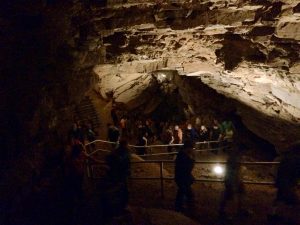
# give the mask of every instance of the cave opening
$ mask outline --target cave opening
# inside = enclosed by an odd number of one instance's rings
[[[186,121],[185,109],[187,109],[187,105],[182,99],[177,88],[170,93],[165,94],[162,98],[161,102],[149,116],[156,120],[164,122],[170,122],[173,124],[181,124],[185,121]]]
[[[205,126],[209,133],[216,119],[220,126],[230,113],[232,118],[235,121],[239,142],[243,143],[245,150],[243,154],[246,158],[259,161],[272,161],[278,156],[278,152],[273,144],[264,138],[259,136],[249,129],[244,123],[237,109],[232,104],[232,100],[219,95],[212,91],[207,89],[205,85],[201,88],[198,84],[199,89],[193,90],[202,96],[196,101],[200,103],[195,106],[192,105],[190,100],[186,98],[185,90],[181,90],[177,83],[183,80],[178,80],[180,76],[176,70],[158,70],[149,74],[151,81],[148,87],[130,100],[130,104],[135,106],[131,109],[125,104],[119,104],[122,114],[128,117],[132,115],[135,120],[146,120],[150,118],[157,123],[163,122],[171,126],[180,125],[181,129],[185,130],[188,123],[195,125],[197,122],[197,132],[200,132],[200,125]],[[195,83],[193,78],[186,77],[183,82],[190,82]],[[195,98],[197,94],[190,92],[189,95]],[[219,100],[223,102],[223,105],[218,105]],[[122,100],[122,93],[117,97]],[[145,101],[140,101],[144,98],[148,99]],[[222,108],[226,104],[228,108]],[[128,97],[129,93],[124,93]],[[151,95],[151,101],[148,100]]]

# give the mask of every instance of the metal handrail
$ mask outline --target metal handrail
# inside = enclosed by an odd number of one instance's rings
[[[160,153],[146,154],[140,155],[138,156],[144,157],[153,156],[168,155],[175,155],[179,153],[175,151],[174,152]],[[92,155],[93,155],[98,152],[111,152],[111,150],[101,149],[96,149],[96,150],[88,154],[89,156]],[[213,149],[209,149],[195,150],[195,152],[205,152],[212,151],[220,149],[221,148],[217,148]]]
[[[139,155],[142,157],[154,156],[163,155],[171,155],[178,154],[178,152],[174,151],[176,152],[161,153],[147,154]],[[214,151],[226,148],[226,146],[222,146],[224,147],[214,148],[199,149],[195,149],[195,152],[203,152]],[[96,149],[96,150],[88,154],[88,155],[92,155],[98,152],[111,152],[111,150],[105,149]],[[147,146],[149,147],[153,146],[152,144],[151,146]],[[169,145],[167,146],[171,146],[173,145]],[[142,147],[144,146],[140,146],[138,147]],[[115,143],[114,141],[113,143]]]
[[[177,152],[168,152],[166,153],[158,153],[148,154],[140,155],[138,156],[145,157],[157,156],[170,155],[175,155],[179,153]]]
[[[249,161],[242,161],[238,163],[242,165],[279,165],[280,163],[281,162],[276,162],[258,161],[253,162]],[[146,161],[131,161],[132,164],[137,164],[154,163],[162,163],[160,162],[167,163],[173,163],[176,161],[174,160],[148,160]],[[198,160],[193,163],[200,164],[225,164],[228,162],[226,161],[206,161]],[[94,163],[97,164],[99,163]]]
[[[128,146],[130,147],[139,148],[150,148],[161,147],[178,146],[182,146],[185,144],[167,144],[155,145],[151,145],[141,146],[133,145],[129,144]],[[105,143],[113,144],[117,144],[119,142],[114,142],[98,139],[96,140],[95,140],[91,142],[86,143],[85,146],[87,146],[98,142]],[[216,143],[222,143],[222,141],[204,141],[202,142],[195,142],[195,145],[203,144]]]
[[[130,180],[158,180],[160,181],[160,185],[161,197],[164,198],[164,181],[167,180],[174,180],[174,176],[170,177],[171,176],[165,177],[163,173],[165,163],[173,163],[176,161],[172,160],[148,160],[146,161],[132,161],[131,164],[137,164],[154,163],[158,163],[159,165],[159,169],[160,173],[159,177],[129,177]],[[264,181],[259,181],[261,182],[256,181],[242,180],[242,183],[252,185],[274,185],[275,183],[276,182]],[[241,165],[277,165],[281,162],[250,162],[246,161],[244,162],[240,162]],[[200,182],[219,183],[224,183],[224,179],[201,179],[197,178],[196,177],[195,182]],[[195,161],[196,164],[225,164],[228,162],[224,161]],[[105,164],[104,162],[102,163],[93,163],[96,164]],[[100,179],[104,177],[99,177],[96,179]],[[90,170],[93,171],[93,169]]]

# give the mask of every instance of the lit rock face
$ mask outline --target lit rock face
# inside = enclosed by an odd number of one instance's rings
[[[156,106],[159,102],[159,96],[152,93],[157,87],[154,83],[156,79],[153,79],[152,72],[156,71],[166,66],[166,61],[162,60],[153,60],[141,59],[141,60],[129,62],[117,65],[108,64],[104,65],[100,65],[94,68],[95,75],[97,74],[99,81],[96,85],[95,89],[104,99],[108,100],[112,99],[116,102],[126,105],[127,109],[131,110],[146,103],[152,103]],[[147,107],[153,108],[153,106],[149,106]]]
[[[288,39],[292,39],[298,41],[300,41],[300,14],[296,14],[294,15],[286,16],[280,19],[276,28],[276,36],[279,38]]]
[[[274,3],[267,1],[260,1],[230,1],[227,7],[223,1],[204,1],[200,3],[179,3],[173,6],[149,4],[135,5],[121,8],[115,7],[106,19],[111,18],[112,23],[109,30],[101,30],[106,51],[106,63],[115,65],[98,66],[95,71],[100,79],[98,90],[105,98],[107,92],[113,91],[115,99],[126,104],[137,106],[134,99],[145,90],[147,85],[153,84],[149,75],[162,68],[166,71],[178,71],[179,75],[172,80],[179,88],[181,94],[196,113],[202,113],[204,107],[223,113],[236,108],[244,123],[250,130],[274,144],[278,150],[282,150],[290,143],[300,138],[300,56],[298,2],[288,0]],[[139,7],[141,11],[140,20],[133,21],[130,15],[122,21],[119,17],[131,9],[135,12]],[[99,18],[96,24],[98,28],[103,27],[103,19]],[[117,68],[122,68],[116,73]]]
[[[296,86],[298,83],[297,79],[283,79],[280,71],[272,70],[267,71],[263,69],[251,67],[251,65],[246,65],[230,72],[224,71],[215,73],[211,73],[208,71],[202,71],[200,70],[196,72],[187,74],[186,76],[195,76],[200,77],[201,81],[227,97],[233,98],[243,103],[260,111],[263,111],[270,116],[278,117],[299,123],[300,119],[300,92]]]
[[[256,68],[252,68],[247,65],[246,69],[240,68],[231,72],[211,73],[207,71],[201,71],[184,75],[184,79],[180,78],[175,82],[181,87],[181,93],[195,109],[207,108],[211,108],[217,111],[222,111],[227,112],[235,108],[237,112],[242,118],[243,123],[252,131],[275,145],[278,150],[286,148],[288,144],[300,138],[299,129],[300,109],[299,105],[300,101],[300,92],[296,90],[293,83],[288,80],[284,80],[274,71],[267,72]],[[225,99],[213,92],[207,90],[208,87],[212,88],[220,94],[232,100]],[[201,94],[197,93],[197,88],[190,83],[197,83],[201,89]],[[188,81],[189,76],[193,81]],[[184,86],[182,83],[186,83]],[[206,99],[210,99],[208,102]]]

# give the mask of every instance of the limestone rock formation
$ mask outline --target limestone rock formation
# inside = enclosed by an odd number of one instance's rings
[[[173,80],[179,88],[184,100],[193,107],[194,111],[200,111],[203,106],[194,100],[206,102],[203,97],[213,99],[212,102],[224,100],[229,104],[227,108],[223,103],[221,108],[217,109],[213,104],[205,106],[224,112],[230,109],[236,108],[246,126],[255,133],[274,144],[278,150],[283,149],[290,143],[300,138],[300,116],[299,65],[300,61],[299,24],[299,16],[297,12],[297,3],[290,1],[273,2],[269,1],[246,1],[242,4],[229,1],[229,5],[221,1],[203,1],[193,4],[178,2],[172,5],[138,4],[126,7],[114,7],[114,13],[109,16],[113,22],[109,28],[100,31],[103,35],[103,43],[106,48],[106,64],[114,64],[112,68],[122,68],[118,73],[114,72],[112,77],[118,76],[125,80],[129,79],[126,87],[132,85],[129,76],[133,79],[144,76],[145,80],[137,82],[134,89],[125,88],[127,93],[121,98],[123,82],[114,83],[113,87],[117,101],[133,104],[137,95],[142,92],[151,80],[156,70],[160,71],[163,66],[165,71],[177,71],[181,78]],[[108,79],[107,66],[99,65],[96,72],[100,79],[99,86],[103,97],[111,84],[105,83]],[[134,22],[130,16],[120,19],[126,11],[143,9],[143,16]],[[212,96],[202,93],[201,86],[210,89],[209,93],[219,93]],[[193,88],[189,87],[192,81],[198,83],[199,88],[192,84]],[[153,62],[165,61],[161,64],[153,67]],[[97,20],[97,26],[103,22],[104,18]],[[155,21],[149,16],[154,15]]]
[[[276,28],[276,36],[279,38],[286,39],[290,39],[298,41],[300,41],[300,14],[293,14],[295,15],[285,16],[278,21],[278,24]]]

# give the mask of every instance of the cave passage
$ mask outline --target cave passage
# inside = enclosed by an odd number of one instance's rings
[[[236,124],[236,130],[239,141],[241,143],[245,146],[246,154],[254,158],[252,159],[271,161],[278,155],[274,145],[268,141],[258,136],[246,127],[240,116],[237,113],[235,108],[232,108],[230,113],[217,106],[213,105],[214,99],[219,97],[219,95],[211,96],[212,100],[212,107],[205,105],[201,106],[201,99],[197,100],[200,102],[200,108],[195,108],[188,103],[181,94],[180,88],[176,86],[175,79],[176,75],[165,74],[160,72],[155,72],[154,80],[156,81],[151,83],[151,89],[157,90],[150,96],[159,102],[156,107],[146,114],[144,114],[144,110],[145,106],[135,108],[132,112],[126,113],[129,115],[138,115],[137,119],[144,121],[149,118],[159,123],[163,122],[173,127],[176,125],[180,125],[181,129],[185,130],[188,123],[190,123],[194,126],[197,126],[197,132],[200,133],[200,127],[205,126],[209,133],[211,132],[215,119],[220,125],[229,114],[233,114],[232,117]],[[231,104],[230,99],[222,98],[222,102],[228,100],[228,104]],[[141,96],[145,96],[145,94],[141,92]],[[204,141],[210,141],[209,137]],[[201,90],[197,90],[197,92],[201,92]]]

